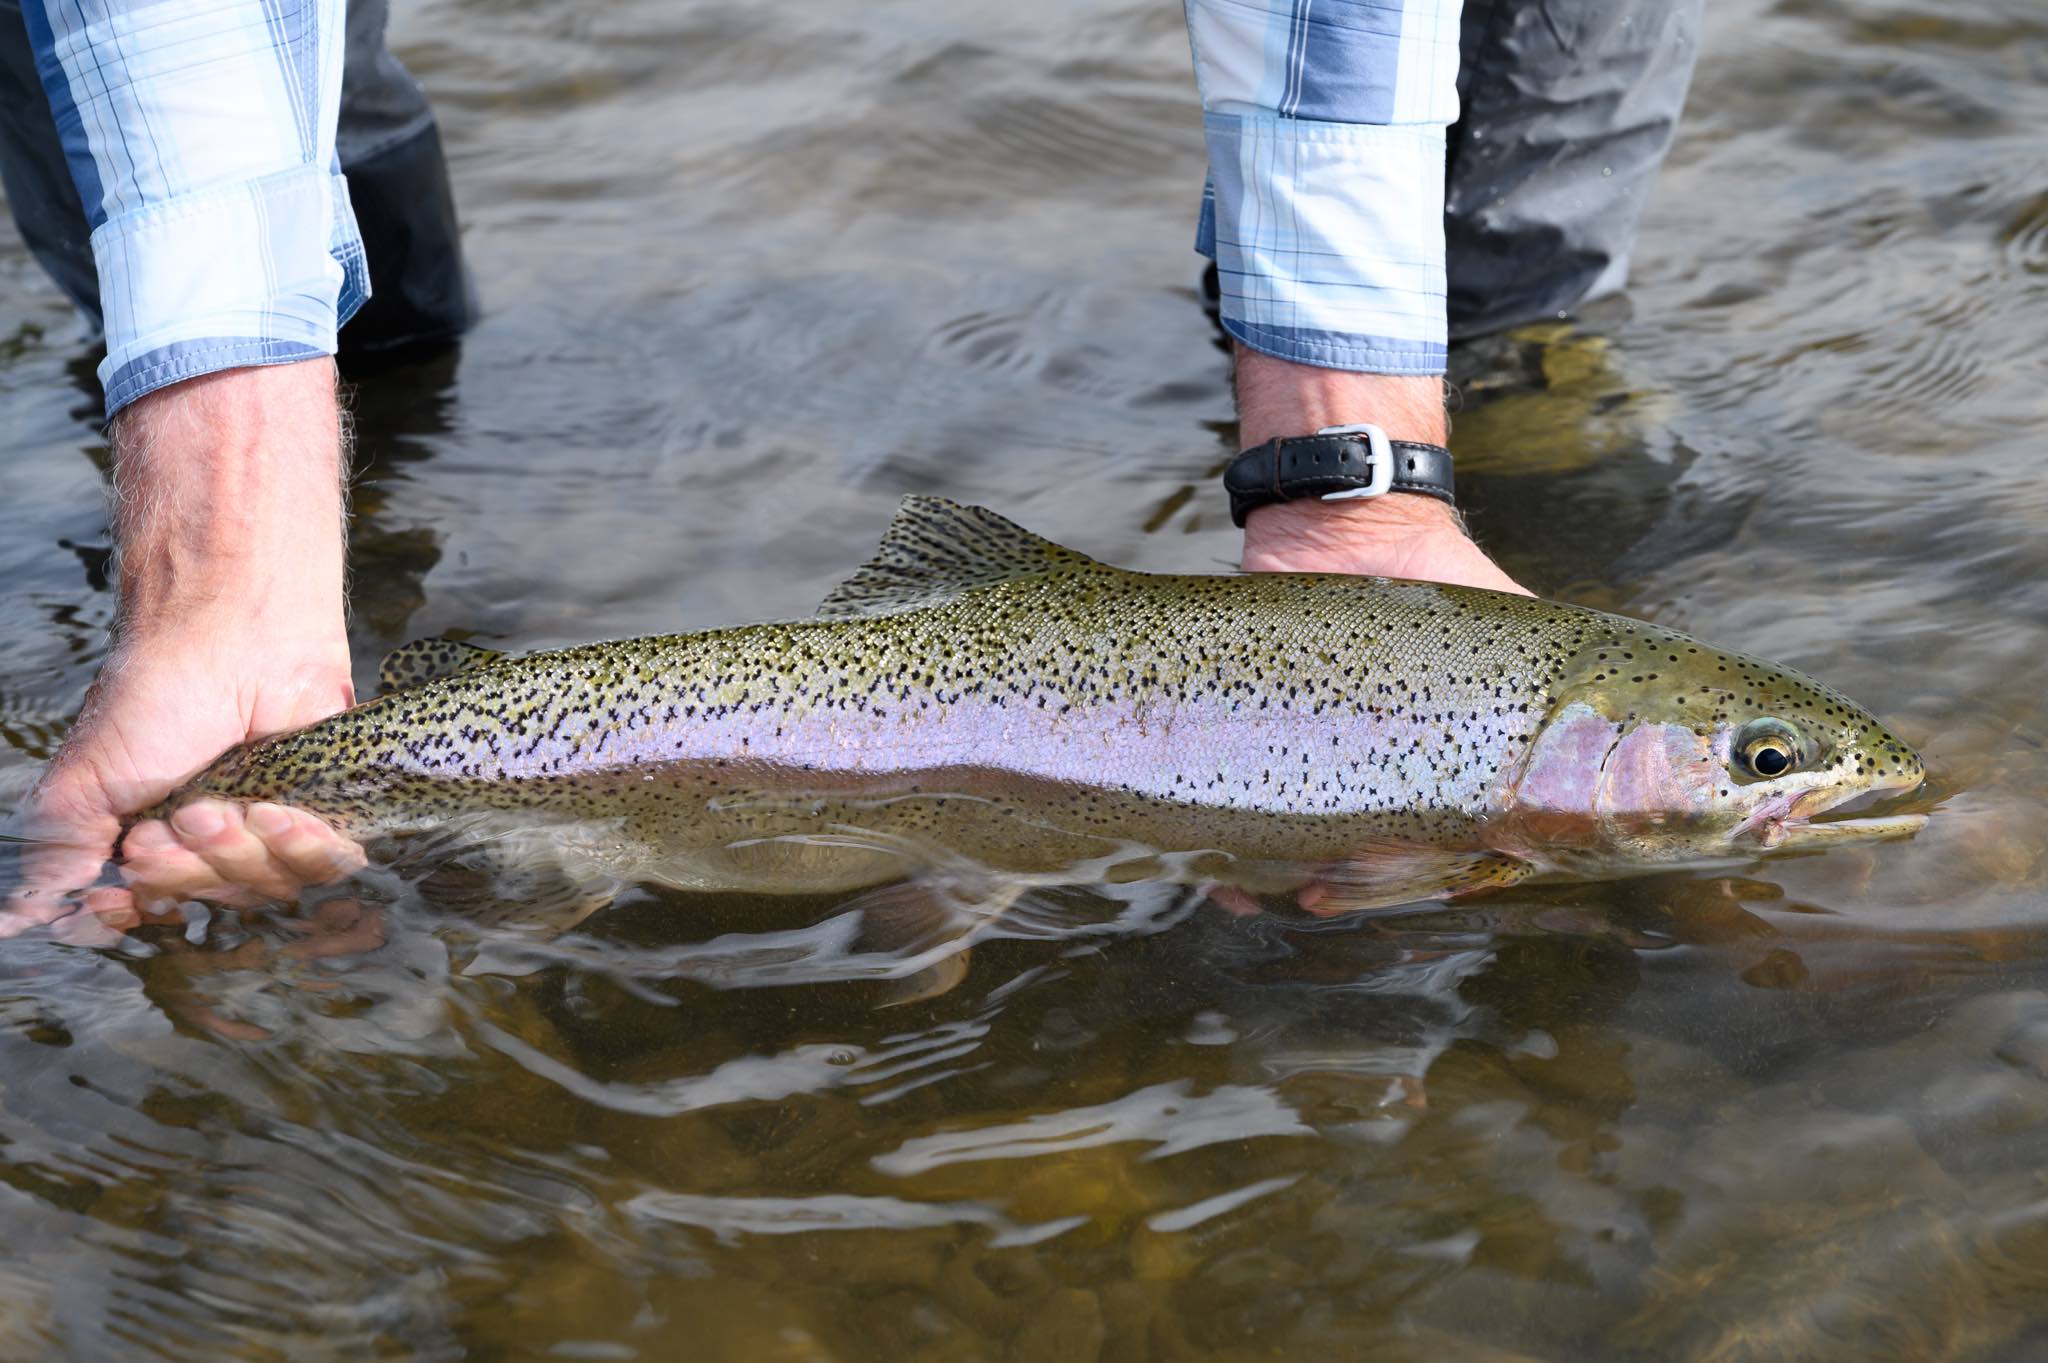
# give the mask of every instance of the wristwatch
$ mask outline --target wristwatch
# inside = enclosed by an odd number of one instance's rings
[[[1375,497],[1391,492],[1418,493],[1456,506],[1451,452],[1438,445],[1389,439],[1382,428],[1369,422],[1322,428],[1312,435],[1277,438],[1239,453],[1224,470],[1224,482],[1235,526],[1242,527],[1251,511],[1279,502],[1312,498],[1333,501]]]

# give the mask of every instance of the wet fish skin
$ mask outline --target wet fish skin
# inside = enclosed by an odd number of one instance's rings
[[[547,827],[583,866],[689,888],[801,891],[877,885],[956,853],[999,872],[1077,878],[1157,855],[1160,874],[1272,890],[1314,881],[1331,909],[1432,898],[1543,874],[1588,877],[1913,831],[1911,819],[1811,823],[1830,807],[1921,782],[1920,758],[1847,697],[1791,670],[1635,620],[1557,603],[1464,588],[1339,575],[1161,576],[1118,570],[1043,540],[982,509],[912,497],[871,560],[812,619],[600,644],[495,660],[399,690],[307,728],[230,751],[152,814],[202,795],[298,804],[357,836],[462,823]],[[1760,724],[1787,730],[1798,764],[1774,778],[1743,769],[1739,750]]]

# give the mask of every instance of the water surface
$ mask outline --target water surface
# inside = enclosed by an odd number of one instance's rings
[[[1457,446],[1477,530],[1525,582],[1787,661],[1840,685],[1925,749],[1948,803],[1915,843],[1333,923],[1236,918],[1141,882],[1066,908],[1123,930],[992,942],[945,997],[882,1011],[867,985],[791,980],[730,949],[741,935],[797,931],[831,906],[636,894],[568,939],[468,928],[401,892],[381,914],[316,903],[147,931],[117,950],[12,941],[0,965],[0,1358],[934,1359],[2021,1360],[2048,1354],[2048,933],[2044,651],[2048,623],[2048,18],[2035,0],[1726,0],[1713,6],[1688,120],[1649,214],[1629,295],[1462,354]],[[362,382],[354,640],[365,676],[392,643],[456,627],[519,648],[803,613],[863,556],[906,490],[978,501],[1107,560],[1145,569],[1223,569],[1237,549],[1213,476],[1234,445],[1225,366],[1195,302],[1190,236],[1203,156],[1180,18],[1172,5],[783,6],[426,2],[396,17],[395,43],[438,100],[487,317],[458,355]],[[0,807],[18,802],[104,652],[102,447],[67,311],[12,238],[0,243]]]

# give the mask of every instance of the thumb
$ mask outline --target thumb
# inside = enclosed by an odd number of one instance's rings
[[[70,897],[99,880],[121,826],[112,801],[90,771],[60,753],[28,798],[17,821],[22,850],[19,882],[0,912],[0,937],[12,936],[32,926],[50,923],[76,908]]]

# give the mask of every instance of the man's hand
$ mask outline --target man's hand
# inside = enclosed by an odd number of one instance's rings
[[[1401,493],[1335,502],[1305,501],[1276,504],[1252,512],[1245,528],[1243,567],[1250,571],[1342,572],[1428,580],[1527,594],[1469,539],[1454,511],[1432,498]],[[1382,427],[1391,439],[1443,444],[1448,434],[1439,379],[1377,375],[1304,366],[1265,355],[1238,344],[1236,351],[1241,440],[1246,449],[1276,437],[1306,434],[1326,426],[1369,421]]]
[[[347,706],[353,700],[344,620],[340,429],[331,362],[321,361],[226,371],[169,387],[140,399],[120,415],[114,436],[119,593],[114,645],[72,731],[29,799],[23,826],[33,845],[23,862],[23,884],[0,919],[0,936],[66,916],[99,877],[127,814],[149,807],[227,748],[248,739],[305,725]],[[204,801],[182,808],[172,820],[138,823],[123,841],[125,888],[91,889],[83,902],[111,926],[127,926],[152,902],[198,895],[232,903],[286,896],[305,883],[330,880],[360,861],[360,849],[308,815],[279,806]]]

